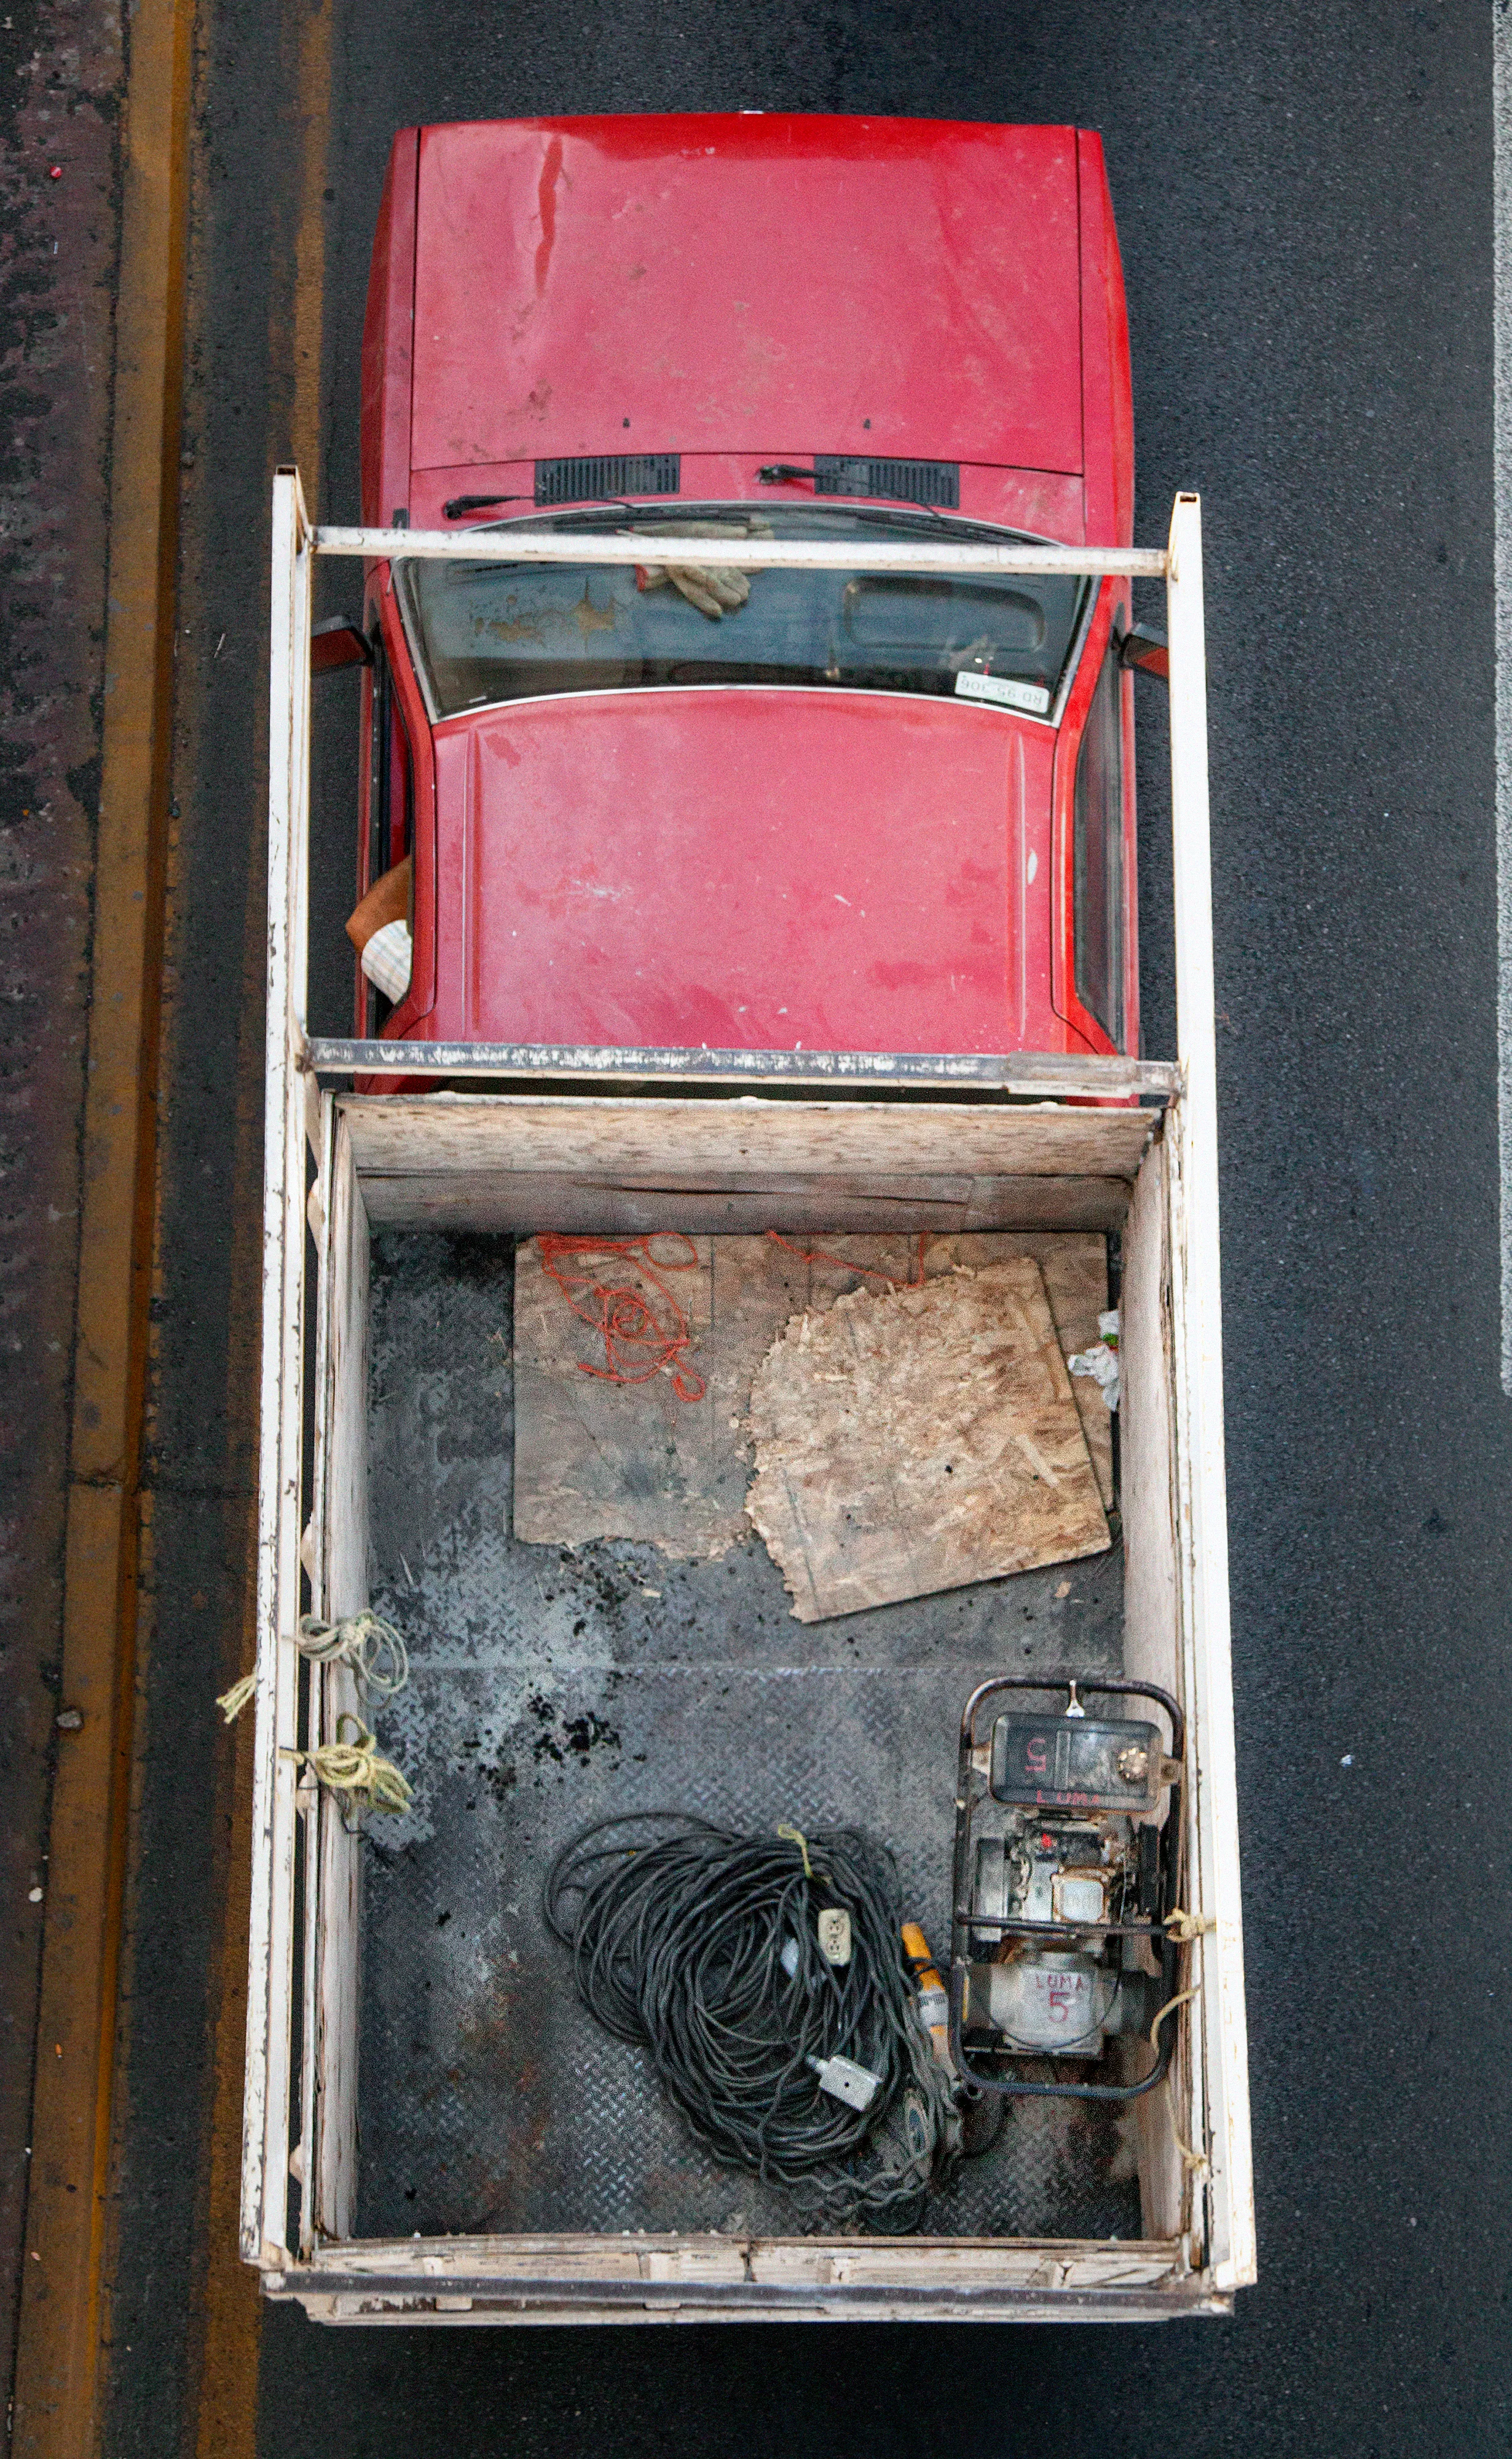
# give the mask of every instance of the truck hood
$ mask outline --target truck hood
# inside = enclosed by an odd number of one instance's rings
[[[430,1018],[428,1032],[487,1040],[766,1048],[995,1051],[1022,1044],[1024,978],[1048,977],[1049,809],[1054,735],[1002,712],[901,696],[730,688],[578,695],[478,713],[437,729],[439,980],[464,986],[459,1012]]]
[[[1075,474],[1082,465],[1077,138],[1072,129],[756,115],[446,124],[419,135],[411,468],[421,471],[614,452],[895,454]]]

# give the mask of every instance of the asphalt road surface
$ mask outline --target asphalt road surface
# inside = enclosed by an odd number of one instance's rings
[[[109,2448],[138,2454],[234,2448],[255,2397],[259,2452],[466,2459],[486,2453],[1008,2453],[1491,2455],[1507,2451],[1508,2012],[1508,1405],[1499,1384],[1491,515],[1491,12],[1482,5],[976,5],[870,0],[634,0],[611,11],[539,0],[340,0],[331,16],[226,0],[204,17],[197,74],[179,689],[152,1448],[153,1565],[129,1947],[130,2031]],[[1144,2328],[885,2327],[329,2332],[254,2301],[229,2247],[236,2114],[224,2079],[242,2012],[228,1948],[246,1839],[208,1699],[244,1647],[254,1438],[266,483],[276,460],[318,466],[322,515],[355,519],[358,347],[369,236],[394,127],[446,117],[740,107],[1082,123],[1103,133],[1127,278],[1135,374],[1140,539],[1160,541],[1177,486],[1202,491],[1207,536],[1234,1654],[1261,2276],[1231,2320]],[[1172,1033],[1159,764],[1142,814],[1148,1051]],[[337,779],[322,803],[331,838],[349,826]],[[793,280],[823,234],[793,233]],[[339,928],[344,850],[326,917]]]

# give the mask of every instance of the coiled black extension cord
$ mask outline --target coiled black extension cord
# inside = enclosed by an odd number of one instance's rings
[[[663,2088],[714,2159],[798,2191],[822,2219],[902,2231],[916,2225],[927,2189],[949,2175],[960,2147],[951,2085],[919,2017],[900,1939],[901,1899],[893,1857],[858,1828],[841,1828],[789,1840],[730,1834],[688,1814],[656,1810],[596,1822],[569,1840],[554,1860],[544,1888],[547,1925],[574,1956],[578,1996],[608,2032],[649,2050]],[[809,2059],[848,2058],[882,2078],[869,2108],[859,2112],[823,2091]],[[832,1906],[850,1915],[850,1961],[832,1965],[819,1944],[817,1914]]]

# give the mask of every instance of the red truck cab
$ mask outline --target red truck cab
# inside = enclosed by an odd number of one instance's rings
[[[362,360],[362,520],[441,531],[518,521],[581,529],[580,566],[404,560],[368,567],[359,891],[409,857],[412,952],[408,986],[389,1007],[360,976],[357,1034],[414,1040],[778,1051],[1138,1053],[1132,682],[1117,652],[1131,617],[1126,580],[766,570],[709,604],[722,535],[1004,538],[1118,548],[1132,540],[1132,420],[1124,292],[1100,138],[1072,129],[746,114],[465,124],[403,131],[393,143],[374,246]],[[665,586],[659,572],[594,564],[592,537],[605,527],[706,536],[709,570]]]

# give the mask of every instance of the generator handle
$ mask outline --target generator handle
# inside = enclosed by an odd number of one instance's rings
[[[1152,1684],[1109,1675],[1091,1680],[1080,1675],[1036,1673],[1032,1675],[995,1676],[979,1685],[970,1695],[962,1712],[960,1747],[963,1759],[976,1746],[976,1715],[982,1701],[997,1692],[1012,1690],[1064,1691],[1074,1699],[1080,1693],[1131,1696],[1155,1701],[1164,1709],[1171,1725],[1171,1756],[1185,1761],[1185,1715],[1173,1695]]]
[[[1145,2095],[1164,2080],[1169,2070],[1174,2046],[1175,2024],[1164,2026],[1156,2050],[1156,2062],[1147,2074],[1127,2085],[1102,2085],[1062,2082],[1038,2083],[1008,2075],[991,2074],[971,2063],[963,2044],[965,1965],[959,1956],[953,1956],[949,1999],[949,2043],[956,2071],[969,2091],[1003,2097],[1057,2097],[1113,2102],[1129,2101]],[[1175,1993],[1177,1948],[1167,1940],[1162,1954],[1162,1978],[1169,1996]]]

